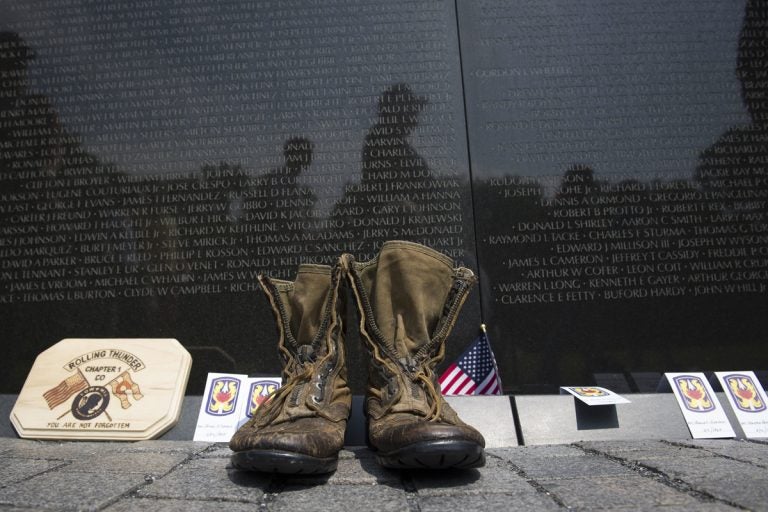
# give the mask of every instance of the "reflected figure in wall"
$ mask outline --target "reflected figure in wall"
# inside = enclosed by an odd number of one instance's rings
[[[30,180],[43,182],[62,177],[65,169],[76,168],[83,173],[97,174],[103,167],[96,156],[87,152],[80,142],[80,138],[71,134],[60,121],[58,112],[49,96],[35,93],[29,80],[29,65],[36,57],[36,53],[16,32],[2,31],[0,35],[0,117],[3,121],[0,126],[0,173],[15,171],[26,171],[22,178],[5,179],[1,188],[4,194],[20,193],[19,199],[35,196],[25,182]],[[67,202],[57,203],[56,208],[65,208]]]
[[[394,238],[424,242],[420,236],[410,234],[408,218],[417,211],[423,202],[422,193],[436,189],[440,186],[426,162],[409,140],[419,123],[419,117],[428,103],[425,98],[415,95],[408,84],[398,83],[387,88],[378,99],[377,121],[368,131],[363,144],[360,183],[347,185],[344,197],[334,206],[332,217],[342,228],[345,237],[351,236],[366,243],[368,252],[376,249],[367,242],[379,242]]]
[[[315,217],[315,207],[317,200],[317,196],[311,187],[302,183],[301,176],[306,174],[310,169],[313,157],[314,144],[308,139],[303,137],[293,137],[285,142],[283,146],[284,166],[269,171],[264,176],[264,181],[266,192],[261,200],[255,201],[245,201],[245,210],[249,211],[253,209],[279,213],[277,220],[282,229],[291,229],[297,220],[306,226],[307,222],[312,222]],[[284,221],[294,221],[289,223]]]
[[[716,191],[739,189],[749,189],[753,195],[756,190],[768,191],[768,57],[763,50],[768,44],[768,27],[765,22],[768,17],[768,3],[763,0],[747,0],[744,19],[739,39],[738,55],[735,73],[741,84],[742,99],[751,119],[750,125],[734,127],[722,135],[718,141],[701,153],[695,177],[697,181],[705,190]],[[749,203],[739,198],[722,202],[726,210],[733,210],[734,203],[738,203],[739,213],[751,212],[763,214],[762,223],[766,221],[764,215],[768,210],[768,202],[763,194],[762,199]]]
[[[365,137],[362,155],[361,183],[365,184],[386,182],[380,178],[387,174],[379,171],[393,171],[390,179],[401,180],[416,184],[419,189],[427,189],[434,179],[425,161],[408,140],[419,123],[419,116],[426,106],[426,99],[415,95],[407,84],[402,83],[391,86],[380,96],[378,104],[378,118]]]
[[[317,195],[311,186],[302,178],[309,172],[313,159],[314,143],[306,137],[297,136],[289,139],[283,144],[284,165],[269,171],[259,178],[257,186],[245,191],[245,196],[240,207],[239,221],[258,226],[255,232],[245,234],[244,246],[265,245],[273,246],[271,264],[264,270],[274,277],[292,278],[296,270],[297,259],[303,258],[316,230],[317,218],[316,204]]]
[[[47,170],[44,176],[54,176],[63,164],[63,157],[72,150],[65,132],[59,122],[57,113],[48,97],[33,93],[30,87],[28,72],[29,62],[35,59],[36,54],[16,32],[0,32],[0,111],[4,120],[10,120],[0,126],[0,140],[10,148],[0,152],[0,172],[12,169],[30,169]],[[21,152],[16,148],[24,148]]]
[[[203,190],[215,190],[219,193],[216,199],[211,201],[212,211],[221,216],[221,223],[228,225],[239,221],[242,215],[243,197],[243,184],[246,174],[240,165],[234,165],[226,162],[222,162],[217,165],[206,165],[201,168],[199,180]]]
[[[0,152],[0,173],[12,170],[35,171],[28,179],[41,179],[45,180],[62,177],[64,168],[77,168],[81,174],[93,174],[108,175],[99,159],[82,146],[80,137],[69,132],[61,121],[53,101],[48,96],[35,93],[29,81],[29,65],[36,57],[36,52],[15,32],[5,31],[0,33],[0,118],[4,120],[0,125],[0,141],[4,146]],[[8,180],[2,186],[4,192],[11,192],[20,185],[14,180]]]

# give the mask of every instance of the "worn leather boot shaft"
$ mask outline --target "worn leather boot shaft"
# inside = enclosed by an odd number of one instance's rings
[[[277,459],[272,470],[278,472],[325,472],[334,470],[338,451],[343,447],[344,435],[351,404],[351,395],[347,382],[345,359],[343,315],[346,297],[339,291],[343,281],[339,264],[333,268],[327,266],[303,264],[299,268],[296,280],[292,282],[260,276],[259,281],[272,307],[278,328],[278,349],[283,365],[283,386],[264,404],[257,410],[253,418],[241,427],[230,441],[230,448],[236,452],[252,452],[252,457],[233,455],[234,464],[247,469],[268,470],[259,466],[260,461],[271,458]]]
[[[421,446],[428,451],[438,444],[457,446],[461,444],[472,447],[465,467],[476,467],[485,463],[482,451],[484,440],[479,432],[462,421],[442,397],[434,368],[444,358],[445,342],[476,279],[471,270],[461,267],[455,268],[450,258],[427,247],[411,242],[392,241],[384,243],[377,257],[367,262],[356,262],[351,255],[343,255],[342,260],[360,312],[360,334],[371,355],[366,400],[366,410],[369,420],[369,443],[387,458],[387,454],[397,454],[411,447]],[[380,458],[380,462],[389,467],[410,467],[408,463],[390,464]]]

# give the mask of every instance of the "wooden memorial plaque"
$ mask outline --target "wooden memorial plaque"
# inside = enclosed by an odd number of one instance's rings
[[[26,438],[95,440],[143,440],[155,438],[173,426],[179,418],[192,360],[190,355],[176,339],[72,339],[63,340],[41,353],[35,361],[11,413],[11,421],[20,436]]]

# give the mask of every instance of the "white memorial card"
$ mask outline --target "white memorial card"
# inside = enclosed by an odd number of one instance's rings
[[[257,377],[246,379],[245,386],[247,393],[242,396],[242,403],[239,407],[237,428],[253,417],[256,411],[277,389],[281,387],[281,378],[277,377]]]
[[[584,403],[591,406],[604,405],[612,405],[630,403],[629,400],[605,388],[594,386],[587,387],[585,386],[579,387],[565,386],[560,388],[560,394],[570,394],[574,396]]]
[[[747,438],[763,438],[768,437],[768,400],[765,392],[753,371],[734,371],[732,372],[715,372],[723,388],[725,394]]]
[[[205,391],[201,404],[193,441],[228,442],[237,429],[239,416],[238,411],[238,399],[242,392],[247,375],[240,375],[213,373],[208,373]]]
[[[712,388],[703,373],[664,373],[677,400],[693,438],[720,438],[735,437],[735,434],[727,417]]]
[[[239,427],[251,418],[260,405],[268,398],[270,394],[280,387],[281,379],[269,377],[250,378],[245,375],[233,374],[209,373],[206,382],[206,392],[202,400],[193,441],[228,442]]]

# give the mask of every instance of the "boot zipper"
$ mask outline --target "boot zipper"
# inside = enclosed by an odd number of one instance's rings
[[[458,278],[447,302],[447,312],[444,312],[441,324],[438,330],[430,341],[419,349],[413,358],[418,361],[430,355],[435,347],[444,341],[453,325],[459,309],[465,300],[467,294],[471,288],[467,282],[462,278]]]
[[[324,310],[322,322],[315,340],[313,340],[313,346],[319,343],[321,339],[327,337],[331,315],[333,314],[338,302],[338,287],[340,267],[338,263],[332,270],[331,279],[331,284],[328,301]],[[331,340],[326,350],[331,352],[330,360],[324,364],[319,373],[317,385],[319,395],[312,395],[312,400],[316,403],[321,403],[324,399],[326,382],[329,376],[338,365],[339,355],[338,347],[336,347],[333,340]],[[340,318],[337,323],[341,325],[342,321]]]
[[[366,295],[361,293],[357,295],[361,300],[364,311],[365,317],[369,326],[371,333],[382,346],[386,355],[395,363],[401,366],[408,373],[408,369],[400,362],[395,348],[393,344],[390,340],[385,339],[376,325],[371,306]],[[356,271],[353,271],[352,274],[357,288],[361,290],[363,289],[362,282]]]
[[[327,331],[332,311],[336,306],[337,299],[333,301],[333,292],[337,289],[338,279],[338,263],[333,269],[331,273],[331,281],[328,295],[326,298],[328,299],[322,314],[322,320],[317,333],[311,344],[317,350],[320,341],[325,337],[325,332]]]

